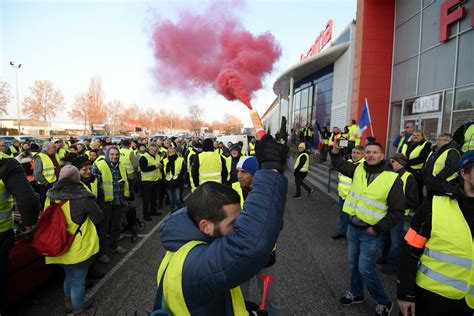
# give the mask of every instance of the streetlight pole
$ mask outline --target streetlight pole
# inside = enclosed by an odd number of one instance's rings
[[[21,135],[21,124],[20,115],[19,96],[18,75],[18,71],[21,67],[21,64],[16,65],[13,61],[10,61],[10,65],[14,68],[15,68],[16,80],[16,90],[17,108],[17,121],[18,131],[18,135]]]

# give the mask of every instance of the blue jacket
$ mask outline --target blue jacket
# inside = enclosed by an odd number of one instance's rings
[[[160,238],[165,249],[174,252],[191,240],[205,241],[207,244],[196,246],[188,255],[184,263],[182,281],[183,291],[187,306],[192,315],[233,315],[229,290],[247,281],[265,266],[283,226],[283,215],[286,203],[287,185],[287,180],[283,174],[270,170],[258,170],[255,175],[252,186],[252,190],[245,201],[245,211],[239,215],[234,225],[234,230],[232,234],[219,238],[214,238],[202,233],[189,216],[186,208],[174,213],[165,220],[160,228]],[[161,285],[157,292],[155,310],[161,308],[162,294]]]

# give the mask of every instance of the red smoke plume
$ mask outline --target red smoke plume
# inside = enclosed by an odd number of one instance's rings
[[[192,88],[205,88],[212,84],[217,92],[229,100],[239,100],[252,110],[250,101],[254,92],[262,88],[262,80],[263,76],[272,72],[274,62],[281,56],[281,48],[271,33],[266,33],[256,36],[245,30],[232,11],[235,4],[231,3],[213,5],[201,15],[182,13],[176,24],[168,20],[159,21],[154,30],[152,43],[157,64],[154,74],[161,88],[179,89],[183,91]]]

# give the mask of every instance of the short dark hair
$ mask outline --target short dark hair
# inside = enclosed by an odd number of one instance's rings
[[[216,182],[209,181],[199,186],[189,197],[186,202],[188,213],[194,222],[197,224],[204,219],[208,220],[215,224],[226,218],[223,208],[225,205],[234,204],[240,204],[240,197],[238,193],[230,187]]]
[[[131,141],[128,139],[123,139],[122,141],[122,145],[125,146],[129,146],[131,145]]]
[[[365,150],[366,150],[368,146],[375,146],[379,147],[382,151],[383,153],[383,148],[381,144],[377,142],[373,141],[375,142],[371,142],[365,145]]]

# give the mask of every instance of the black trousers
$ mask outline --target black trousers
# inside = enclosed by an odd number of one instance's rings
[[[117,248],[120,237],[123,214],[124,209],[123,205],[113,205],[110,203],[105,203],[98,203],[103,212],[103,219],[100,225],[99,233],[100,251],[100,255],[108,254],[110,249],[114,250]],[[107,236],[110,229],[110,237]]]
[[[143,217],[150,216],[150,213],[155,213],[157,210],[157,206],[158,186],[158,182],[156,181],[142,181],[141,184],[142,190],[143,206],[142,211],[143,209]]]
[[[469,307],[464,299],[458,300],[449,299],[426,290],[419,287],[417,287],[416,292],[417,297],[416,302],[416,316],[470,316],[474,315],[474,309],[469,308]]]
[[[8,230],[8,231],[0,233],[0,315],[9,315],[9,312],[5,302],[5,295],[7,290],[8,272],[9,253],[11,248],[15,245],[15,238],[13,230]]]
[[[297,197],[301,196],[301,187],[303,187],[308,193],[312,190],[311,189],[304,181],[306,174],[305,175],[297,174],[299,175],[295,175],[296,194]]]

